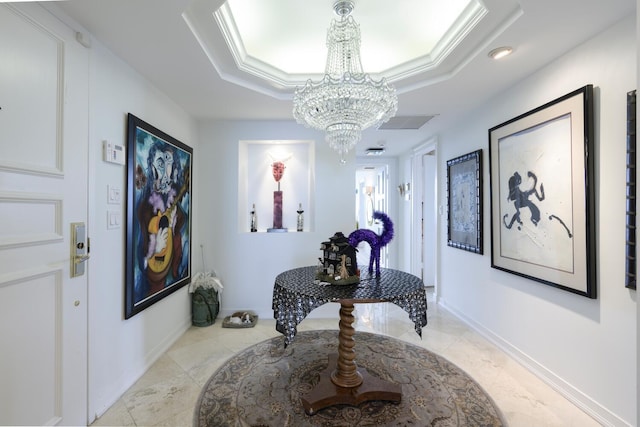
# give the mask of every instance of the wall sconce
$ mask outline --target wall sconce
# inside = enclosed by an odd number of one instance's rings
[[[410,183],[405,183],[398,186],[398,189],[401,197],[404,197],[405,200],[410,200]]]
[[[372,186],[365,186],[365,191],[368,196],[371,196],[374,190],[374,187]]]

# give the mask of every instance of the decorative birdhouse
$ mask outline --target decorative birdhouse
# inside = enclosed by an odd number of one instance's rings
[[[323,256],[320,260],[321,264],[317,275],[319,280],[336,284],[350,284],[359,282],[359,273],[356,260],[356,249],[348,243],[348,238],[341,232],[336,232],[329,240],[321,243],[321,248]]]

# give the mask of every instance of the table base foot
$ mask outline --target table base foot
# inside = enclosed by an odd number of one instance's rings
[[[397,403],[401,402],[401,386],[397,384],[375,377],[368,373],[366,369],[362,368],[358,368],[358,372],[362,375],[363,380],[362,384],[356,387],[340,387],[333,383],[331,376],[335,370],[338,356],[334,354],[329,356],[329,363],[327,368],[320,373],[320,379],[318,383],[311,391],[301,398],[302,403],[306,413],[311,416],[320,410],[334,405],[343,404],[355,406],[367,401],[378,400],[391,401]]]

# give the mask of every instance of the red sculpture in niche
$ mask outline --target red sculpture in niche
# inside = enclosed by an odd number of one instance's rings
[[[278,190],[279,188],[279,183],[284,173],[285,168],[286,168],[285,164],[281,161],[276,161],[270,166],[272,166],[272,170],[273,176],[276,182],[278,182]]]

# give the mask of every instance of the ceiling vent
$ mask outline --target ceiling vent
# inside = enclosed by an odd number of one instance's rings
[[[434,115],[424,115],[420,116],[397,116],[393,117],[386,122],[382,124],[377,128],[380,130],[416,130],[420,128],[430,120],[436,116]]]
[[[365,152],[367,156],[378,156],[383,154],[385,150],[385,148],[383,147],[373,147],[365,149]]]

